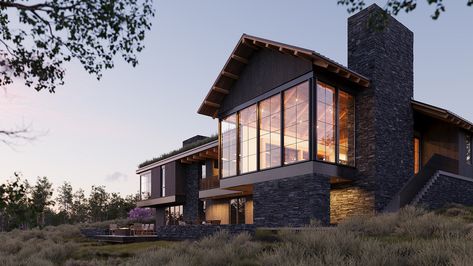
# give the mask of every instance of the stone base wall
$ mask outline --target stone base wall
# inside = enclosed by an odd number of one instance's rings
[[[233,235],[235,235],[246,232],[252,235],[254,235],[256,229],[255,225],[240,224],[236,225],[175,225],[162,226],[157,228],[157,235],[160,239],[167,240],[179,240],[198,239],[209,236],[221,231],[226,231]]]
[[[254,220],[254,224],[259,227],[279,227],[290,226],[294,227],[303,226],[310,224],[312,220],[317,220],[326,225],[329,223],[330,195],[330,190],[329,177],[316,174],[309,175],[297,176],[283,179],[264,182],[255,184],[253,188]]]
[[[417,204],[430,209],[434,209],[443,207],[450,203],[454,203],[473,206],[473,179],[468,177],[458,178],[447,175],[440,175],[427,192],[423,196]]]
[[[367,215],[374,214],[374,193],[363,189],[359,187],[346,185],[342,186],[332,186],[332,189],[330,191],[330,224],[336,224],[350,217],[363,215]]]

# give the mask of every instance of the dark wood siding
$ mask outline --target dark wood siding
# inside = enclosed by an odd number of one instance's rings
[[[261,49],[252,56],[248,64],[242,72],[239,78],[235,84],[231,89],[229,94],[225,97],[220,110],[220,114],[224,113],[270,90],[302,75],[312,71],[312,62],[299,58],[267,49]]]
[[[160,191],[161,185],[161,170],[160,172],[161,167],[159,166],[160,167],[156,167],[151,170],[151,198],[157,198],[161,196],[160,194],[161,190]]]
[[[180,164],[182,163],[176,161],[175,164],[175,194],[178,195],[184,195],[186,191],[185,190],[185,185],[186,187],[185,181],[186,183],[185,176],[185,170],[183,164]]]
[[[166,195],[164,196],[172,196],[176,195],[176,166],[177,162],[175,161],[174,161],[167,164],[166,165],[166,181],[165,185],[166,185],[165,189]]]

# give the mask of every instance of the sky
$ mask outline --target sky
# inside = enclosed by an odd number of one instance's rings
[[[139,65],[134,68],[116,57],[116,68],[105,72],[100,81],[87,74],[77,61],[66,65],[67,72],[64,86],[57,88],[56,93],[37,92],[18,83],[0,90],[0,128],[9,129],[28,124],[39,137],[35,141],[22,143],[12,147],[0,145],[0,184],[18,172],[33,183],[38,176],[47,176],[57,187],[65,181],[70,182],[75,190],[81,187],[88,191],[92,185],[103,185],[111,192],[120,192],[123,196],[139,191],[139,177],[134,173],[139,163],[181,146],[183,140],[198,134],[211,135],[217,131],[217,121],[197,113],[198,108],[240,37],[244,33],[314,50],[346,66],[347,60],[347,13],[345,8],[336,4],[336,0],[266,1],[244,0],[235,1],[184,0],[180,1],[154,1],[157,12],[151,31],[146,36],[145,49],[139,56]],[[473,7],[466,8],[466,0],[446,1],[447,11],[437,22],[429,18],[433,11],[423,0],[419,0],[418,8],[413,13],[401,14],[396,18],[414,32],[415,40],[414,63],[415,99],[446,108],[473,122],[473,65]],[[385,1],[365,1],[369,4],[375,2],[384,8]]]

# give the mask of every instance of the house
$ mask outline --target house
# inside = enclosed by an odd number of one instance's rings
[[[453,113],[441,108],[413,100],[413,33],[391,16],[387,16],[383,30],[370,26],[384,11],[375,4],[348,18],[348,67],[344,66],[314,51],[247,35],[241,37],[197,112],[219,121],[218,136],[209,138],[198,136],[185,141],[181,149],[165,156],[142,164],[136,172],[140,175],[142,200],[137,206],[157,208],[157,225],[206,222],[216,224],[253,224],[258,227],[304,226],[317,219],[324,224],[335,224],[350,216],[397,210],[408,204],[421,204],[431,208],[438,208],[449,202],[473,205],[472,123]]]

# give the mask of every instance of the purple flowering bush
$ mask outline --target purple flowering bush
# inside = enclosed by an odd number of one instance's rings
[[[131,210],[130,211],[128,214],[128,218],[129,220],[140,221],[151,219],[153,215],[152,210],[149,208],[135,208]]]

